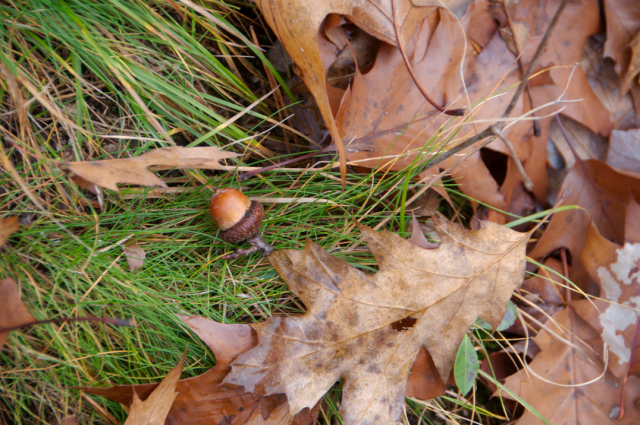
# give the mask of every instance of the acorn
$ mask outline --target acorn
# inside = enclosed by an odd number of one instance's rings
[[[264,256],[270,255],[275,249],[258,233],[265,213],[263,207],[258,201],[251,201],[241,192],[235,189],[227,188],[215,189],[209,204],[210,215],[221,231],[220,235],[223,240],[232,244],[247,242],[253,246],[248,249],[238,249],[233,253],[221,257],[227,260],[236,259],[260,250]]]

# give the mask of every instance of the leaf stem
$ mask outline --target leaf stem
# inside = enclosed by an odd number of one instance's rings
[[[55,324],[61,324],[71,322],[99,322],[109,324],[116,326],[134,326],[136,321],[129,319],[120,319],[104,317],[105,318],[93,317],[82,317],[80,318],[62,318],[43,320],[29,322],[19,325],[0,329],[0,334],[7,332],[36,325],[52,323]]]

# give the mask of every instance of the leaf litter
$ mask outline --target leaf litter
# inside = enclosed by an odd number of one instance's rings
[[[268,397],[260,397],[245,391],[242,387],[222,383],[231,369],[230,364],[240,354],[254,347],[257,343],[256,334],[249,325],[239,324],[224,324],[200,317],[177,316],[213,351],[216,359],[216,366],[203,374],[195,377],[181,380],[176,383],[177,395],[166,416],[166,424],[192,423],[237,425],[249,423],[310,425],[314,423],[318,413],[318,408],[289,417],[289,410],[286,399],[279,395]],[[158,384],[145,384],[141,385],[118,385],[108,388],[78,387],[88,393],[99,395],[129,406],[134,400],[135,394],[144,401],[158,388]]]
[[[534,114],[537,124],[522,119],[504,131],[516,154],[498,139],[449,172],[463,194],[490,206],[524,216],[541,205],[556,204],[557,187],[547,191],[548,181],[572,192],[567,202],[581,208],[556,213],[529,254],[557,274],[539,268],[535,277],[525,280],[516,300],[522,314],[535,320],[525,326],[515,323],[507,331],[526,336],[528,329],[537,331],[531,367],[508,378],[505,385],[554,423],[610,423],[617,415],[629,424],[639,415],[634,400],[639,396],[638,303],[638,205],[637,128],[640,118],[640,16],[632,1],[605,0],[603,27],[597,1],[569,2],[513,114],[520,116],[544,104],[557,104]],[[315,423],[322,396],[339,380],[345,380],[340,411],[345,423],[393,423],[399,420],[404,395],[426,400],[443,394],[459,358],[461,372],[455,377],[462,394],[472,389],[478,365],[458,353],[477,354],[466,333],[479,316],[495,329],[502,320],[511,294],[523,282],[525,249],[529,236],[500,226],[508,221],[505,215],[474,203],[475,219],[488,218],[477,231],[465,231],[441,217],[434,219],[443,242],[434,245],[425,238],[414,216],[411,242],[387,232],[378,234],[364,226],[359,227],[379,263],[379,272],[369,275],[334,258],[309,241],[303,251],[279,251],[269,260],[309,310],[302,316],[270,319],[254,325],[224,325],[203,318],[179,316],[214,352],[217,366],[200,376],[179,381],[182,363],[160,384],[82,389],[131,406],[128,423],[154,423],[301,424]],[[313,8],[299,0],[261,0],[258,5],[297,66],[324,119],[340,154],[343,183],[346,162],[377,169],[401,170],[432,157],[491,124],[504,112],[509,96],[504,95],[519,82],[561,1],[489,2],[485,0],[436,1],[327,1]],[[213,148],[161,148],[133,158],[56,164],[82,187],[100,186],[118,191],[118,183],[168,187],[153,171],[169,168],[225,169],[218,161],[239,156]],[[0,285],[11,308],[0,314],[0,329],[33,320],[21,301],[14,281],[5,278]],[[145,252],[135,242],[123,247],[132,272],[143,265]],[[561,157],[560,173],[547,172],[547,147],[550,140]],[[466,108],[466,118],[453,118],[440,114],[426,99],[425,92],[442,108]],[[0,246],[17,227],[17,217],[0,218]],[[559,111],[575,140],[563,142],[564,133],[545,115]],[[508,157],[500,179],[487,150]],[[586,300],[559,285],[568,285],[561,276],[572,279],[583,294],[603,300]],[[533,192],[526,189],[513,161],[519,161],[534,184]],[[539,417],[527,410],[519,423],[540,423]],[[438,175],[442,166],[423,171],[421,177]],[[150,405],[161,406],[156,419],[149,418]],[[559,97],[582,102],[562,104]],[[438,191],[455,207],[445,190]],[[557,252],[570,255],[559,262]],[[8,335],[0,333],[0,347]]]

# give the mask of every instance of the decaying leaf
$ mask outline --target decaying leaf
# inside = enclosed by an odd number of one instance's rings
[[[635,341],[636,329],[638,325],[638,310],[640,310],[640,234],[634,234],[640,219],[640,206],[631,198],[627,204],[625,220],[628,225],[625,231],[625,244],[621,246],[608,240],[600,234],[593,224],[588,229],[584,247],[580,256],[588,272],[598,283],[602,290],[600,297],[612,303],[600,303],[601,313],[595,320],[594,328],[601,330],[602,339],[609,345],[611,361],[610,371],[619,378],[624,378],[628,373],[632,375],[640,373],[640,364],[632,360],[640,354]]]
[[[78,425],[79,421],[77,415],[73,415],[65,418],[60,422],[60,425]]]
[[[511,294],[521,283],[524,271],[524,251],[529,236],[490,222],[483,222],[480,231],[469,231],[436,216],[434,220],[442,241],[438,249],[424,250],[389,232],[377,233],[364,225],[359,228],[378,262],[379,272],[367,274],[333,257],[309,240],[303,251],[283,250],[269,256],[273,266],[309,309],[299,317],[273,318],[252,326],[258,334],[259,345],[236,358],[224,383],[244,386],[246,390],[263,395],[285,393],[293,413],[314,406],[336,381],[344,379],[341,414],[344,424],[367,423],[392,424],[399,420],[409,371],[420,348],[424,346],[430,352],[441,379],[446,380],[455,360],[459,345],[467,330],[479,316],[495,327],[502,321]]]
[[[626,48],[640,29],[640,9],[634,1],[626,0],[604,0],[604,8],[606,20],[606,28],[607,38],[604,48],[605,57],[609,57],[616,62],[616,72],[622,77],[629,65],[630,51]]]
[[[432,145],[424,150],[418,160],[426,160],[441,151],[443,141],[459,128],[447,117],[437,112],[426,100],[407,69],[402,53],[396,46],[382,44],[372,69],[365,74],[356,73],[352,88],[345,95],[342,108],[336,119],[343,138],[350,141],[349,160],[366,167],[399,170],[411,165],[425,146]],[[433,9],[424,19],[412,8],[413,14],[401,19],[403,35],[413,71],[421,85],[438,102],[452,108],[460,108],[483,100],[493,94],[518,83],[517,71],[513,67],[515,56],[507,51],[505,44],[496,33],[497,28],[488,11],[486,1],[476,0],[469,5],[462,21],[465,30],[470,31],[472,22],[480,28],[475,41],[484,48],[477,56],[469,50],[465,52],[465,34],[456,18],[444,9]],[[499,192],[499,187],[477,152],[452,173],[464,193],[491,205],[504,209],[504,199]],[[473,114],[473,120],[490,120],[500,116],[509,101],[506,96],[499,96],[482,103]],[[488,124],[475,125],[469,124],[464,126],[458,137],[471,135]],[[460,64],[466,54],[465,67],[461,71]],[[522,106],[520,102],[516,112],[521,114]],[[519,141],[516,150],[524,152]],[[415,26],[414,21],[424,20],[419,26]],[[508,56],[500,56],[506,50]],[[434,142],[435,137],[441,138],[438,142]]]
[[[620,169],[634,172],[640,174],[640,129],[634,129],[626,131],[618,131],[614,130],[611,134],[607,163],[611,166]]]
[[[589,227],[580,257],[587,271],[600,287],[602,300],[583,300],[570,302],[567,308],[555,314],[545,323],[556,335],[543,328],[533,341],[542,349],[530,366],[535,373],[521,371],[507,379],[507,386],[544,415],[550,423],[579,424],[630,424],[636,422],[640,409],[634,401],[640,394],[640,379],[628,376],[640,373],[640,353],[637,349],[635,337],[638,323],[637,309],[640,302],[640,285],[638,269],[640,258],[640,206],[631,198],[627,203],[625,214],[625,246],[620,246],[603,237],[592,223]],[[601,379],[595,380],[604,370],[603,356],[604,342],[608,348],[607,371]],[[540,423],[527,411],[520,421],[525,424]],[[625,418],[613,421],[618,415],[621,407],[626,413]],[[539,375],[552,382],[544,382],[534,375]]]
[[[601,234],[610,240],[622,242],[624,233],[625,219],[625,206],[630,193],[637,199],[640,198],[640,175],[629,172],[615,170],[603,162],[595,160],[588,160],[583,163],[588,177],[581,166],[576,165],[564,180],[560,193],[570,190],[572,194],[565,200],[564,205],[579,205],[580,209],[564,211],[555,213],[543,235],[535,247],[529,254],[530,258],[539,259],[545,257],[554,251],[564,247],[571,253],[572,259],[571,280],[590,293],[595,293],[587,287],[591,281],[579,258],[591,219]]]
[[[609,112],[590,87],[582,68],[578,67],[573,72],[573,64],[580,62],[584,44],[591,35],[601,32],[600,11],[597,0],[588,0],[579,2],[569,2],[552,34],[548,45],[537,62],[543,67],[551,66],[550,75],[555,83],[530,88],[534,105],[537,106],[557,99],[564,90],[571,76],[571,83],[568,87],[564,99],[582,99],[582,102],[569,104],[562,114],[585,126],[594,132],[607,136],[612,128]],[[509,2],[509,11],[513,26],[520,27],[523,34],[522,62],[527,65],[531,60],[539,43],[544,35],[546,28],[560,5],[561,0],[525,0]],[[544,112],[550,113],[553,109]]]
[[[124,425],[161,425],[165,424],[167,415],[177,395],[176,386],[179,380],[186,354],[186,350],[182,358],[176,367],[170,371],[163,380],[143,402],[135,392],[129,415]]]
[[[125,183],[146,186],[157,186],[168,187],[166,183],[149,170],[149,166],[158,166],[171,168],[220,169],[219,159],[232,158],[239,156],[235,153],[222,151],[215,147],[195,147],[191,148],[177,147],[167,147],[153,150],[142,155],[132,158],[77,162],[56,162],[57,166],[65,171],[70,172],[90,183],[113,190],[118,192],[117,183]]]
[[[552,316],[553,320],[547,321],[547,326],[555,335],[543,329],[533,340],[541,350],[529,366],[529,371],[522,370],[506,379],[505,386],[528,403],[547,419],[550,424],[577,425],[629,425],[636,424],[640,409],[634,402],[640,395],[640,379],[632,376],[627,383],[624,405],[628,413],[622,421],[614,419],[617,413],[621,380],[608,371],[598,380],[605,368],[602,357],[603,347],[599,332],[588,324],[581,316],[596,310],[589,300],[572,301],[568,307]],[[542,425],[542,421],[526,409],[524,414],[518,421],[518,425]],[[502,391],[502,397],[512,398]],[[592,379],[596,381],[587,385]]]
[[[176,425],[186,423],[219,424],[240,425],[246,422],[256,407],[269,418],[273,409],[284,409],[279,406],[284,403],[288,410],[286,399],[279,396],[262,398],[246,392],[240,387],[221,383],[230,370],[230,363],[239,355],[257,344],[256,334],[249,325],[236,324],[232,325],[219,323],[200,317],[177,316],[204,341],[214,353],[217,362],[215,367],[201,375],[179,381],[176,386],[177,396],[166,418],[166,425]],[[103,388],[81,387],[87,393],[103,396],[126,405],[132,404],[134,391],[143,401],[159,384],[147,384],[145,385],[126,385]],[[314,412],[305,411],[300,413],[289,422],[265,422],[271,425],[284,425],[290,423],[297,425],[310,425],[314,423],[318,413],[317,408]]]
[[[138,243],[134,241],[122,246],[123,250],[130,268],[131,273],[132,272],[143,266],[146,255],[145,251],[137,244]]]
[[[634,79],[637,79],[638,75],[640,72],[640,26],[639,29],[634,38],[630,43],[629,48],[631,51],[628,68],[627,69],[624,76],[621,78],[621,82],[620,93],[625,94],[630,88]],[[640,24],[640,15],[638,24]]]
[[[8,217],[0,218],[0,247],[2,247],[8,238],[12,234],[19,228],[19,218],[16,216],[10,216]]]
[[[425,236],[415,215],[413,215],[412,220],[412,235],[410,239],[410,242],[419,247],[426,249],[433,249],[437,248],[440,244],[429,242]]]
[[[615,70],[615,64],[610,60],[606,60],[603,56],[603,47],[604,41],[601,34],[589,38],[585,44],[583,50],[580,65],[586,76],[589,85],[605,107],[610,113],[611,120],[614,129],[623,130],[637,127],[632,92],[622,95],[620,88],[620,78]],[[632,83],[631,87],[636,87]]]
[[[6,329],[32,322],[36,320],[27,310],[21,300],[17,285],[10,277],[0,281],[0,329]],[[2,348],[10,331],[0,332],[0,349]]]
[[[422,346],[417,355],[411,370],[407,383],[405,397],[413,397],[424,400],[428,400],[445,394],[446,388],[443,382],[430,354]]]

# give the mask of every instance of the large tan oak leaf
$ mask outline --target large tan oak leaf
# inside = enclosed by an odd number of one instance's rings
[[[258,346],[239,356],[232,364],[232,371],[223,382],[244,386],[245,390],[259,394],[286,393],[292,413],[314,405],[335,382],[344,379],[341,413],[344,424],[395,424],[400,417],[407,378],[416,355],[422,346],[428,350],[442,379],[446,383],[460,343],[467,330],[479,316],[496,327],[503,318],[509,298],[522,281],[525,268],[525,247],[529,236],[490,222],[482,222],[482,229],[475,231],[466,230],[437,216],[434,220],[442,241],[440,248],[428,250],[418,247],[390,232],[378,233],[365,226],[358,226],[380,266],[376,274],[368,274],[332,256],[309,240],[302,251],[287,250],[276,252],[269,257],[273,266],[309,309],[299,317],[273,318],[253,326],[258,335]],[[415,319],[414,326],[394,326],[396,322],[409,318]]]

